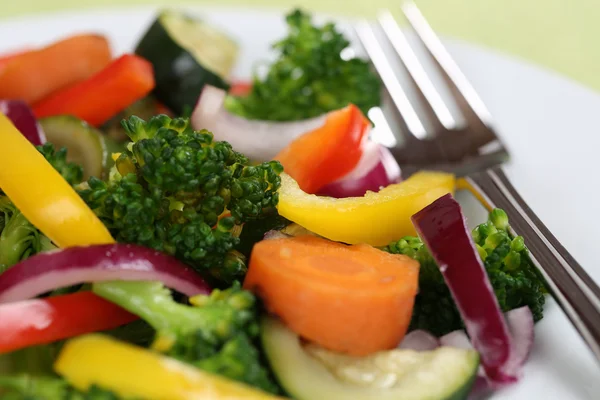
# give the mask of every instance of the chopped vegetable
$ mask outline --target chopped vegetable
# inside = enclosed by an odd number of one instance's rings
[[[208,293],[210,289],[197,274],[175,259],[166,255],[147,248],[126,244],[109,244],[84,247],[73,247],[31,257],[16,265],[0,276],[0,303],[23,300],[31,298],[52,290],[82,283],[116,280],[127,281],[133,280],[152,281],[159,281],[169,287],[189,296]]]
[[[94,291],[103,297],[138,315],[156,329],[157,333],[153,348],[209,372],[214,373],[255,386],[269,392],[277,393],[277,387],[272,381],[253,342],[258,333],[257,313],[254,295],[242,289],[236,284],[224,291],[215,290],[208,296],[201,295],[191,298],[192,306],[176,303],[167,289],[158,282],[127,282],[120,281],[94,284]]]
[[[243,286],[253,291],[263,300],[267,310],[280,317],[293,330],[302,336],[327,348],[355,355],[366,355],[377,351],[394,348],[400,343],[409,325],[418,279],[418,264],[408,257],[391,255],[367,245],[348,246],[312,236],[302,236],[292,238],[268,240],[257,243],[252,251],[249,270]]]
[[[75,116],[94,126],[99,126],[136,101],[146,96],[154,87],[154,78],[152,66],[148,61],[134,55],[126,54],[115,60],[105,68],[88,79],[53,94],[35,105],[34,109],[35,115],[39,118],[64,114]]]
[[[520,236],[512,238],[508,232],[508,219],[504,210],[496,209],[491,212],[488,221],[477,226],[472,232],[472,237],[476,242],[488,276],[503,313],[527,305],[532,312],[535,322],[543,318],[543,309],[545,301],[545,286],[528,257],[528,250]],[[465,327],[449,290],[438,267],[419,237],[405,237],[390,244],[384,250],[397,254],[405,254],[418,261],[420,266],[419,286],[421,290],[416,299],[411,329],[423,329],[440,336]]]
[[[230,97],[227,102],[227,107],[230,111],[250,119],[281,121],[300,120],[318,116],[330,111],[340,109],[350,104],[355,104],[366,115],[369,109],[380,104],[380,82],[378,76],[371,70],[368,62],[354,57],[346,57],[352,53],[349,42],[338,30],[332,22],[319,27],[313,26],[310,15],[299,10],[295,10],[285,17],[289,28],[289,35],[272,46],[278,54],[276,61],[272,64],[264,77],[255,74],[250,93],[242,97]]]
[[[243,81],[236,81],[232,83],[228,93],[233,96],[242,96],[246,95],[250,93],[252,88],[252,84],[251,82]]]
[[[503,316],[475,244],[472,240],[459,204],[453,198],[451,194],[446,194],[413,216],[412,220],[420,236],[436,261],[454,299],[475,349],[480,353],[483,367],[491,380],[498,382],[513,382],[519,377],[520,365],[510,364],[512,345],[511,334]]]
[[[363,155],[354,169],[344,176],[320,189],[318,194],[337,198],[352,197],[359,197],[364,196],[367,191],[377,192],[381,189],[392,184],[401,182],[401,172],[398,164],[388,148],[378,143],[369,140],[365,146]]]
[[[476,377],[480,358],[475,351],[446,347],[442,347],[432,351],[394,350],[378,353],[365,357],[353,357],[329,351],[312,344],[303,344],[303,340],[295,333],[274,318],[264,318],[262,326],[262,339],[266,354],[278,379],[286,390],[296,400],[313,400],[317,399],[340,400],[457,400],[466,399]]]
[[[105,67],[111,60],[110,48],[107,39],[101,36],[89,34],[84,34],[70,37],[52,44],[45,48],[28,52],[12,59],[0,72],[0,98],[25,100],[28,104],[33,104],[56,91],[81,81],[87,79]]]
[[[10,352],[29,346],[49,343],[87,333],[113,328],[135,320],[136,316],[90,292],[79,292],[71,294],[4,304],[0,304],[0,353]]]
[[[199,272],[221,283],[228,283],[243,276],[247,269],[242,255],[232,249],[240,242],[234,230],[237,224],[261,217],[265,209],[272,208],[277,204],[281,167],[276,161],[250,167],[246,158],[232,149],[227,142],[214,142],[210,131],[192,131],[188,119],[171,119],[163,114],[146,122],[134,116],[123,124],[134,143],[116,161],[117,172],[108,183],[92,177],[88,183],[90,188],[81,192],[82,196],[119,242],[134,243],[173,255]],[[219,218],[226,209],[231,213],[231,217]]]
[[[302,190],[308,193],[315,193],[324,186],[342,177],[354,169],[363,155],[365,141],[371,124],[354,105],[350,105],[345,108],[328,114],[324,125],[295,139],[274,158],[281,162],[287,174],[294,178]]]
[[[314,130],[324,125],[327,114],[299,121],[277,122],[262,120],[251,120],[232,114],[222,106],[227,93],[223,90],[206,84],[192,114],[192,124],[195,129],[206,129],[215,133],[215,139],[229,142],[233,147],[254,161],[264,161],[271,160],[293,140],[303,134]]]
[[[434,336],[430,333],[426,331],[422,330],[413,330],[405,336],[403,340],[398,347],[402,349],[409,349],[417,351],[423,351],[434,350],[440,346],[440,341]]]
[[[32,144],[37,146],[46,143],[46,138],[44,132],[40,125],[37,121],[32,111],[24,101],[18,100],[0,100],[0,112],[8,117],[15,126]]]
[[[279,194],[278,210],[280,215],[296,223],[317,234],[332,240],[353,244],[358,243],[365,243],[375,246],[383,246],[406,235],[414,234],[414,228],[410,223],[410,216],[444,194],[454,192],[454,175],[438,172],[418,172],[402,183],[390,185],[377,193],[369,192],[359,198],[336,199],[306,194],[300,189],[295,181],[285,173],[281,175],[281,188]]]
[[[0,388],[5,390],[0,392],[3,396],[3,400],[104,400],[121,400],[113,393],[95,386],[91,386],[85,393],[75,389],[64,380],[53,376],[36,376],[21,375],[17,376],[0,376]]]
[[[4,115],[0,114],[0,183],[0,187],[10,198],[15,205],[31,223],[39,229],[58,246],[63,247],[74,245],[105,244],[114,242],[109,232],[103,224],[86,205],[69,184],[36,149],[33,145],[29,143]],[[16,175],[13,171],[20,171]]]
[[[176,400],[205,399],[217,400],[246,399],[261,399],[265,400],[278,398],[259,390],[206,373],[184,364],[143,349],[99,335],[88,335],[68,341],[55,364],[56,371],[80,390],[87,390],[91,385],[96,384],[115,392],[120,396],[159,400],[163,399]]]
[[[185,14],[171,10],[166,10],[161,12],[137,45],[135,53],[151,62],[155,71],[156,83],[155,96],[177,115],[181,115],[186,107],[194,107],[204,86],[209,85],[225,89],[228,87],[227,80],[236,60],[238,52],[238,45],[223,32],[205,22]]]

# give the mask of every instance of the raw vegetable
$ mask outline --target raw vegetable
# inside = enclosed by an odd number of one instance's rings
[[[138,317],[127,312],[121,308],[89,292],[78,292],[73,294],[9,303],[0,305],[0,353],[10,352],[30,346],[49,343],[87,333],[113,328],[132,321]]]
[[[414,298],[417,292],[418,264],[408,257],[392,255],[367,245],[348,246],[312,236],[268,240],[257,243],[253,249],[244,287],[260,296],[267,310],[281,318],[293,330],[302,336],[329,349],[355,355],[363,355],[396,347],[405,335],[411,317]]]
[[[87,335],[70,341],[66,344],[55,365],[56,371],[80,390],[86,390],[95,383],[125,397],[143,398],[149,400],[167,399],[172,400],[207,399],[221,400],[242,399],[274,399],[278,398],[259,390],[206,373],[184,364],[138,347],[99,335]]]
[[[4,67],[10,62],[16,58],[30,51],[31,50],[25,49],[21,49],[23,50],[20,50],[8,53],[3,53],[0,57],[0,73]]]
[[[488,377],[494,382],[512,382],[518,380],[521,365],[516,365],[511,362],[512,352],[514,352],[510,331],[505,321],[475,244],[471,238],[459,204],[454,200],[451,194],[447,194],[420,211],[411,218],[420,236],[436,261],[454,299],[475,349],[480,353],[483,366]]]
[[[344,176],[320,189],[318,194],[337,198],[352,197],[359,197],[364,196],[367,191],[371,191],[376,192],[387,186],[401,181],[401,172],[398,164],[388,148],[378,143],[372,141],[368,141],[364,148],[364,152],[360,160],[354,169]]]
[[[355,105],[350,105],[342,109],[328,114],[325,122],[322,126],[295,139],[274,158],[281,162],[287,174],[294,178],[302,190],[308,193],[315,193],[324,186],[342,177],[354,169],[363,155],[365,142],[371,125]]]
[[[543,317],[546,289],[535,268],[529,260],[528,251],[521,236],[513,238],[508,232],[509,222],[505,212],[500,209],[494,209],[490,214],[487,222],[477,226],[471,234],[476,243],[490,282],[503,313],[527,305],[532,312],[535,322]],[[463,323],[450,292],[435,262],[419,237],[406,237],[389,244],[384,250],[397,254],[405,254],[418,261],[420,265],[419,285],[421,289],[416,298],[410,329],[424,329],[436,335],[441,336],[458,329],[463,329]]]
[[[262,325],[262,340],[266,355],[278,379],[287,392],[298,400],[312,400],[316,399],[341,400],[451,400],[466,399],[477,373],[479,358],[475,351],[443,347],[432,351],[418,352],[410,350],[393,350],[359,358],[333,353],[311,344],[303,346],[300,337],[274,318],[264,318]]]
[[[53,242],[60,247],[67,247],[73,245],[83,245],[112,243],[113,239],[106,228],[71,187],[68,183],[37,150],[33,145],[28,142],[6,117],[0,114],[0,180],[0,187],[10,198],[15,205],[31,223],[43,232]],[[20,171],[16,175],[13,171]]]
[[[6,115],[20,132],[34,145],[42,145],[47,141],[43,130],[37,121],[32,111],[24,101],[18,100],[0,100],[0,113]]]
[[[116,280],[127,281],[133,280],[158,281],[188,296],[209,293],[210,289],[197,274],[175,259],[150,249],[128,244],[108,244],[85,247],[73,247],[31,257],[16,265],[0,276],[0,303],[23,300],[31,298],[52,290],[82,283]]]
[[[68,149],[68,161],[82,166],[84,173],[83,177],[87,179],[91,176],[102,177],[105,171],[110,156],[107,150],[107,142],[105,137],[101,132],[75,116],[63,115],[61,116],[49,117],[40,119],[40,123],[50,142],[57,148],[63,148]]]
[[[160,105],[152,94],[151,94],[137,101],[130,105],[113,117],[102,126],[101,129],[108,137],[118,144],[130,141],[121,123],[125,119],[127,119],[134,115],[144,119],[149,119],[158,114],[169,114]]]
[[[126,54],[115,60],[105,68],[86,80],[57,92],[37,103],[34,108],[35,115],[39,118],[60,115],[70,115],[75,116],[94,126],[99,126],[136,101],[146,96],[154,87],[154,76],[151,63],[134,55]]]
[[[257,73],[254,77],[250,93],[242,97],[230,97],[227,102],[227,109],[248,119],[282,121],[301,120],[321,115],[330,111],[340,109],[350,104],[355,104],[366,115],[369,109],[380,104],[380,82],[378,76],[372,71],[367,61],[353,57],[348,57],[352,51],[349,42],[333,23],[328,23],[320,27],[314,26],[310,15],[299,10],[294,10],[285,17],[290,31],[287,37],[273,44],[273,49],[278,53],[278,57],[263,77]]]
[[[214,141],[209,131],[192,131],[188,119],[171,119],[165,115],[154,117],[147,122],[133,116],[123,124],[134,143],[116,161],[117,173],[107,182],[93,178],[88,181],[89,188],[79,193],[108,228],[118,242],[135,243],[173,255],[199,272],[220,283],[228,283],[243,276],[246,270],[244,257],[233,249],[239,242],[236,226],[247,221],[260,218],[266,210],[277,204],[281,167],[276,161],[250,166],[246,158],[232,149],[228,143]],[[231,216],[218,219],[227,208]]]
[[[151,62],[155,70],[156,88],[154,92],[157,99],[163,103],[177,115],[182,115],[185,108],[194,106],[204,86],[209,85],[227,89],[227,80],[238,55],[238,46],[232,39],[218,29],[205,22],[175,11],[168,10],[160,13],[136,47],[135,53]]]
[[[422,330],[413,330],[405,336],[403,340],[398,347],[402,349],[408,349],[418,351],[426,351],[435,349],[440,346],[440,341],[434,336],[430,333],[426,331]]]
[[[244,96],[248,94],[249,94],[252,88],[252,84],[251,82],[241,81],[236,81],[232,83],[228,93],[233,96]]]
[[[192,306],[176,303],[167,289],[158,282],[120,282],[100,282],[94,285],[94,292],[139,316],[151,325],[157,332],[153,347],[156,350],[191,364],[198,368],[236,380],[273,393],[277,392],[277,386],[273,383],[253,341],[258,336],[258,323],[255,297],[250,293],[240,289],[239,283],[224,291],[215,290],[208,296],[202,295],[191,298]]]
[[[324,125],[327,114],[303,120],[284,122],[276,122],[264,120],[251,120],[232,114],[222,106],[227,93],[223,90],[206,84],[191,117],[193,128],[198,129],[206,129],[214,132],[217,140],[227,141],[236,149],[254,161],[264,161],[271,160],[293,140],[303,134],[314,130]]]
[[[390,185],[377,193],[368,192],[364,197],[339,199],[310,195],[302,191],[294,180],[285,173],[281,175],[281,188],[279,194],[278,210],[280,215],[296,223],[317,234],[332,240],[353,244],[358,243],[365,243],[375,246],[383,246],[406,235],[414,234],[414,228],[409,222],[410,216],[444,194],[453,192],[455,179],[453,175],[439,172],[420,172],[413,175],[402,183]]]
[[[0,72],[0,98],[25,100],[28,104],[33,104],[56,91],[81,81],[87,79],[105,67],[111,60],[110,48],[107,39],[101,36],[90,34],[72,36],[41,49],[28,52],[12,59]]]
[[[0,376],[0,392],[3,396],[3,400],[109,400],[121,400],[113,393],[95,386],[91,386],[85,393],[75,389],[62,379],[51,376],[37,376],[20,375],[16,376]]]
[[[16,263],[40,252],[52,250],[56,248],[50,239],[33,226],[9,198],[0,191],[0,274]],[[82,175],[82,170],[80,166],[66,161],[66,150],[55,151],[51,143],[47,143],[42,146],[38,146],[37,149],[54,169],[71,185],[80,183]]]

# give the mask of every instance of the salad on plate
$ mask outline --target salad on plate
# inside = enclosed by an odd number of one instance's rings
[[[368,111],[381,105],[381,84],[367,61],[352,55],[349,40],[331,23],[316,25],[309,14],[298,9],[287,14],[288,35],[272,44],[277,58],[247,82],[237,82],[229,77],[240,48],[224,31],[193,16],[172,9],[159,12],[132,52],[114,57],[106,37],[91,33],[69,36],[43,47],[0,56],[0,398],[10,400],[182,400],[186,399],[409,400],[465,399],[498,390],[519,380],[534,341],[534,323],[543,318],[546,287],[530,260],[524,238],[510,234],[508,215],[501,209],[489,209],[489,217],[470,231],[455,192],[465,186],[453,174],[425,170],[406,177],[386,147],[374,141]]]

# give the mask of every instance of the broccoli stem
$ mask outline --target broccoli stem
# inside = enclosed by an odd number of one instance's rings
[[[93,284],[93,292],[137,315],[148,323],[159,332],[174,331],[181,334],[205,328],[205,320],[199,317],[200,309],[187,306],[174,301],[169,290],[161,282],[135,281],[114,281]]]

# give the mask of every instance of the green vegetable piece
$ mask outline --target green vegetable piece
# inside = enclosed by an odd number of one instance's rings
[[[543,281],[529,259],[528,252],[522,237],[512,238],[508,232],[508,219],[504,210],[496,209],[490,213],[488,221],[477,226],[471,233],[501,308],[504,312],[527,305],[533,314],[535,321],[539,321],[543,316],[546,289]],[[419,237],[406,237],[390,244],[383,250],[396,254],[404,254],[420,262],[419,286],[420,290],[416,297],[410,329],[424,329],[438,336],[463,328],[463,323],[450,292],[437,266],[421,241]]]
[[[120,242],[140,244],[175,256],[188,264],[217,285],[228,285],[234,280],[243,278],[246,271],[245,257],[234,249],[240,244],[239,225],[262,218],[264,213],[277,205],[282,167],[276,160],[251,166],[243,155],[233,150],[227,142],[215,142],[210,131],[193,131],[187,119],[179,118],[173,119],[161,114],[146,121],[134,116],[122,122],[124,129],[133,141],[119,158],[108,182],[93,178],[87,182],[87,187],[80,190],[80,195],[106,225],[115,239]],[[227,209],[231,217],[224,214]]]
[[[192,298],[193,306],[183,305],[174,301],[169,290],[158,282],[119,282],[96,283],[93,287],[94,292],[139,316],[157,331],[153,348],[204,370],[228,377],[274,393],[278,393],[278,387],[274,384],[254,342],[258,336],[259,328],[257,321],[256,299],[250,292],[243,290],[237,282],[230,288],[222,291],[217,289],[207,296],[203,295]]]
[[[311,16],[300,10],[294,10],[285,17],[290,32],[287,37],[273,44],[273,49],[278,53],[278,57],[264,77],[254,75],[251,92],[243,97],[227,97],[226,107],[232,112],[251,119],[282,121],[299,120],[317,116],[346,106],[351,103],[359,107],[365,115],[371,107],[380,106],[380,82],[378,77],[371,69],[368,62],[359,58],[345,57],[345,52],[350,51],[349,42],[333,23],[328,23],[320,27],[313,25]]]

